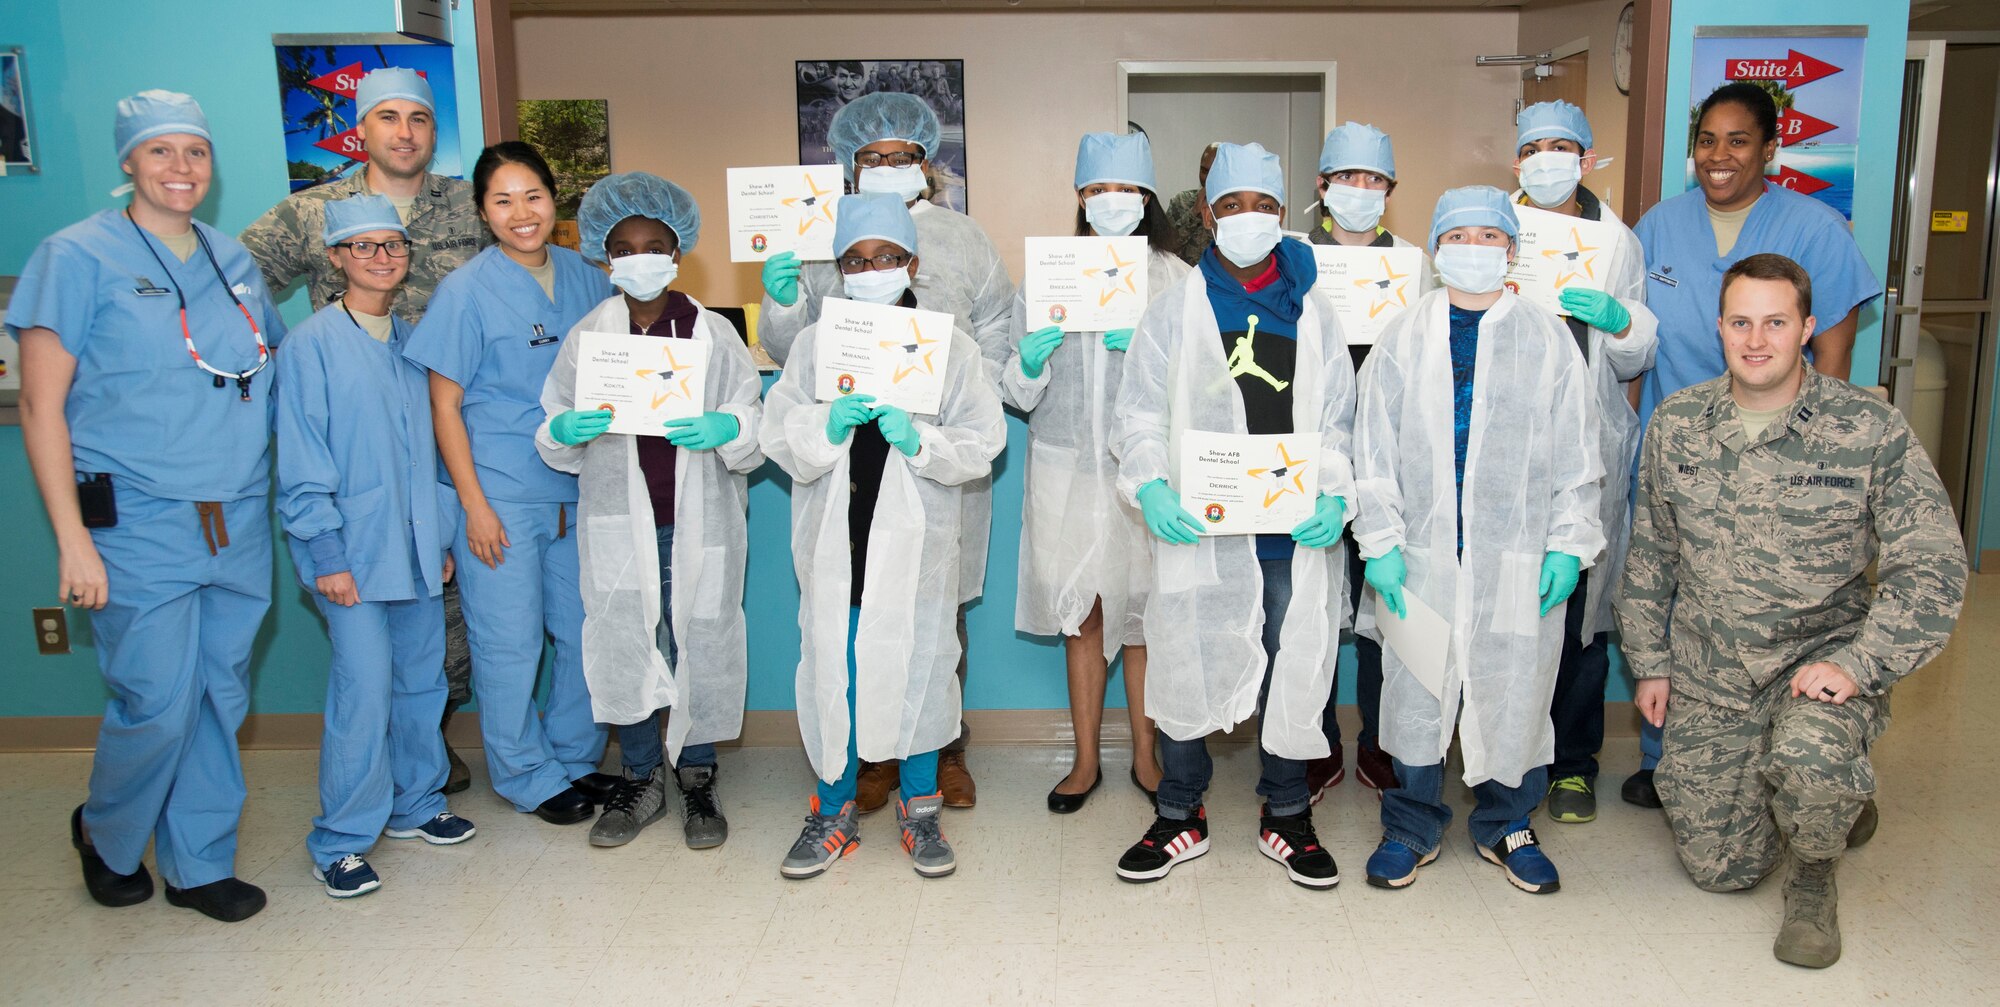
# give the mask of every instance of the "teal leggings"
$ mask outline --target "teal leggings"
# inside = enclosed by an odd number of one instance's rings
[[[850,725],[845,772],[831,784],[822,781],[816,784],[822,814],[835,814],[856,796],[859,764],[854,724],[856,696],[854,640],[857,633],[860,608],[851,606],[846,657],[849,676],[846,699]],[[938,793],[937,774],[939,752],[935,750],[901,759],[900,792],[906,798],[929,796]]]

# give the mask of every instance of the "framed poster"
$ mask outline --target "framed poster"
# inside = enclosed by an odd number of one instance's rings
[[[23,50],[19,47],[0,47],[0,175],[16,172],[33,173],[39,171],[34,156],[30,115],[25,88],[23,66]]]
[[[464,167],[458,145],[459,128],[451,47],[415,41],[401,34],[273,35],[282,118],[282,130],[290,189],[294,192],[342,178],[367,161],[356,127],[355,87],[368,71],[391,65],[413,69],[425,77],[434,93],[437,146],[430,170],[440,175],[463,177]]]
[[[1768,182],[1823,201],[1852,222],[1866,27],[1857,26],[1696,27],[1690,73],[1686,186],[1696,188],[1693,152],[1700,104],[1717,86],[1746,81],[1769,92],[1777,104],[1780,148],[1766,175]]]
[[[831,164],[837,160],[826,138],[829,123],[840,107],[864,94],[881,91],[911,93],[923,99],[937,116],[941,127],[939,150],[929,151],[931,188],[924,195],[931,203],[968,213],[966,170],[963,60],[914,60],[874,61],[811,60],[795,62],[800,164]]]
[[[546,158],[557,182],[557,220],[573,220],[582,197],[591,186],[609,174],[608,99],[518,100],[517,119],[520,139],[534,146]]]

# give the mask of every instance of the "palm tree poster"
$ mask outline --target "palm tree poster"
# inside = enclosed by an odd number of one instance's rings
[[[1861,26],[1697,27],[1690,69],[1689,152],[1684,181],[1689,190],[1696,186],[1694,147],[1700,102],[1720,85],[1745,81],[1770,93],[1778,111],[1779,152],[1766,171],[1767,182],[1822,201],[1852,221],[1864,68],[1865,28]]]
[[[440,175],[463,177],[464,169],[458,143],[458,122],[451,46],[413,42],[407,35],[387,34],[273,35],[290,192],[347,178],[366,163],[356,123],[355,89],[364,74],[387,65],[417,70],[429,82],[435,102],[436,152],[429,170]]]

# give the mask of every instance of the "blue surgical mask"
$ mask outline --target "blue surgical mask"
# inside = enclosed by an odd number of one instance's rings
[[[921,164],[913,164],[904,167],[882,166],[867,168],[860,171],[857,182],[858,191],[866,193],[891,193],[899,196],[907,202],[919,196],[928,185]]]
[[[1385,209],[1387,190],[1368,189],[1336,183],[1329,183],[1322,198],[1322,204],[1332,215],[1336,224],[1343,230],[1351,232],[1366,232],[1375,230]]]
[[[1440,246],[1434,257],[1434,263],[1441,281],[1445,286],[1465,293],[1480,294],[1490,293],[1501,288],[1509,268],[1508,250],[1505,246],[1454,244]]]
[[[843,290],[850,299],[878,304],[896,304],[910,285],[911,277],[906,267],[887,270],[869,270],[854,274],[842,274]]]
[[[642,253],[619,257],[611,260],[610,281],[614,286],[639,301],[651,301],[667,289],[677,276],[678,266],[672,255],[656,253]]]
[[[1086,219],[1098,236],[1119,237],[1130,235],[1143,219],[1145,200],[1143,194],[1111,191],[1088,197],[1083,202]]]
[[[1282,237],[1279,218],[1276,214],[1251,211],[1218,218],[1215,229],[1215,244],[1222,255],[1241,269],[1263,262],[1269,256]]]
[[[1558,151],[1541,151],[1523,160],[1519,168],[1519,179],[1524,191],[1535,205],[1545,209],[1562,205],[1570,199],[1581,179],[1580,155]]]

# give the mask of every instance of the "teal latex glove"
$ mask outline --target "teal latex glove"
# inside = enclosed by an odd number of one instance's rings
[[[1021,368],[1025,376],[1031,379],[1038,379],[1044,371],[1048,359],[1063,342],[1064,334],[1060,326],[1048,326],[1027,334],[1020,342]]]
[[[1579,581],[1580,561],[1574,556],[1560,552],[1547,552],[1541,571],[1539,590],[1541,601],[1540,613],[1544,616],[1570,598]]]
[[[550,420],[550,434],[558,443],[569,446],[579,445],[590,441],[606,432],[611,424],[613,413],[608,410],[596,410],[582,411],[572,409],[559,414]]]
[[[1591,327],[1610,333],[1622,332],[1629,326],[1631,319],[1629,311],[1616,299],[1603,291],[1572,287],[1564,290],[1560,296],[1560,304],[1571,316]]]
[[[1341,536],[1344,501],[1336,496],[1321,494],[1318,498],[1313,516],[1300,524],[1292,531],[1291,536],[1296,543],[1311,548],[1326,548],[1337,542]]]
[[[762,285],[769,296],[778,304],[789,307],[796,303],[798,296],[798,277],[802,268],[802,263],[794,252],[786,251],[773,256],[766,260],[761,273]]]
[[[1135,331],[1130,328],[1109,330],[1104,334],[1104,343],[1108,349],[1116,351],[1125,351],[1129,346]]]
[[[884,440],[908,457],[914,457],[921,449],[921,439],[907,411],[894,405],[882,404],[875,408],[875,422]]]
[[[666,435],[669,442],[680,448],[699,451],[713,450],[735,439],[740,431],[740,424],[734,415],[718,412],[705,412],[701,416],[668,420],[664,424],[668,431]]]
[[[1399,619],[1405,618],[1407,613],[1403,587],[1407,573],[1401,549],[1397,547],[1381,557],[1366,561],[1364,568],[1364,579],[1382,597],[1384,606]]]
[[[1179,494],[1171,488],[1164,479],[1157,479],[1140,487],[1137,493],[1137,500],[1148,528],[1157,538],[1172,544],[1192,544],[1198,541],[1200,526],[1196,519],[1182,507]]]
[[[850,394],[834,401],[830,406],[829,417],[826,430],[829,441],[834,444],[844,444],[853,428],[871,420],[874,415],[873,396],[864,394]]]

